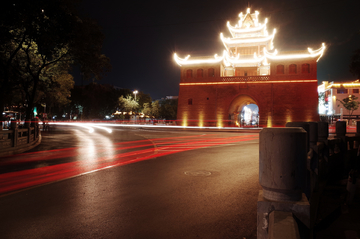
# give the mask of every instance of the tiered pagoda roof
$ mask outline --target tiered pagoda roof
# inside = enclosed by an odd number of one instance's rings
[[[212,64],[221,62],[225,66],[238,66],[242,64],[247,65],[268,65],[268,60],[276,60],[310,58],[317,58],[317,62],[320,59],[325,49],[325,45],[324,42],[319,49],[313,51],[310,47],[306,52],[300,53],[295,53],[285,52],[285,54],[278,54],[277,49],[273,50],[273,40],[276,33],[276,28],[271,35],[268,34],[267,27],[267,19],[265,19],[264,23],[260,23],[258,18],[260,12],[256,11],[251,15],[250,8],[248,8],[246,14],[240,13],[239,16],[240,20],[234,27],[227,22],[228,29],[232,37],[226,37],[220,32],[220,38],[225,47],[222,56],[215,55],[214,57],[198,58],[194,59],[190,58],[190,55],[184,58],[179,58],[175,52],[174,56],[174,60],[180,65]],[[261,50],[249,55],[242,55],[232,49],[244,48],[246,47],[257,47]]]

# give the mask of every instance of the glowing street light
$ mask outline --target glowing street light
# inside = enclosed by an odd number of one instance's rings
[[[135,91],[133,91],[134,96],[135,94],[135,99],[136,101],[136,96],[138,92],[136,89]]]

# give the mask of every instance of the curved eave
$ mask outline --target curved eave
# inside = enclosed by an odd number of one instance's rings
[[[275,53],[269,53],[264,47],[264,53],[267,59],[277,60],[296,59],[317,58],[316,62],[317,60],[317,63],[322,56],[326,48],[325,44],[323,43],[322,42],[322,47],[314,51],[310,48],[308,48],[309,53],[307,54],[300,54],[282,55],[277,55],[277,51],[275,49]]]
[[[276,29],[274,29],[273,34],[269,36],[256,38],[246,39],[239,39],[229,38],[225,38],[221,32],[220,37],[226,49],[228,49],[228,45],[244,44],[259,43],[269,44],[269,42],[271,46],[273,44],[271,44],[274,38],[276,33]]]
[[[181,66],[186,65],[206,64],[212,64],[221,62],[224,58],[223,56],[220,57],[216,55],[215,54],[214,59],[193,59],[189,60],[190,56],[190,55],[184,58],[179,58],[175,52],[174,55],[174,59],[177,64]]]
[[[234,38],[236,33],[240,34],[253,33],[260,32],[264,29],[266,28],[267,19],[266,19],[264,24],[258,27],[249,28],[245,28],[241,29],[233,26],[231,26],[229,22],[227,22],[227,26],[232,36],[233,36]]]

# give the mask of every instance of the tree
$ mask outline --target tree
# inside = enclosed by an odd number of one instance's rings
[[[127,96],[125,99],[122,95],[119,99],[119,108],[123,111],[135,111],[137,110],[139,106],[138,102],[133,99],[131,95],[127,95]]]
[[[62,74],[57,76],[46,84],[39,84],[38,100],[34,103],[38,102],[42,104],[49,109],[49,113],[51,116],[51,108],[55,106],[62,107],[67,105],[71,102],[70,98],[71,94],[71,90],[75,87],[74,86],[73,76],[65,72]]]
[[[159,118],[160,116],[160,104],[158,100],[157,100],[153,102],[152,101],[151,108],[151,112],[152,116],[156,117],[154,118]]]
[[[352,113],[359,108],[359,101],[355,101],[359,98],[353,95],[349,95],[349,96],[345,98],[342,100],[338,100],[344,107],[346,109],[349,111],[349,118],[351,118]]]
[[[98,25],[89,19],[81,18],[76,10],[76,6],[73,1],[63,0],[56,0],[52,1],[40,0],[29,1],[21,0],[16,0],[2,5],[0,12],[0,38],[2,43],[0,47],[0,109],[2,110],[4,106],[6,98],[17,89],[22,88],[26,95],[26,102],[28,106],[26,115],[29,120],[32,116],[32,108],[38,96],[37,94],[40,84],[51,85],[54,78],[49,76],[52,74],[58,74],[63,73],[65,69],[69,70],[71,65],[78,65],[83,73],[85,79],[95,78],[100,79],[105,71],[110,69],[109,59],[105,56],[101,54],[103,36]]]
[[[176,119],[177,113],[178,100],[176,99],[177,100],[170,99],[166,99],[161,102],[161,111],[160,113],[162,117],[169,120],[169,119],[174,120]]]
[[[351,58],[351,62],[349,66],[350,69],[349,69],[352,74],[359,79],[360,79],[360,49],[359,49],[355,51]]]
[[[148,103],[144,103],[143,105],[143,109],[142,113],[146,115],[151,116],[152,111],[151,104],[147,102]]]
[[[84,118],[92,119],[97,118],[103,119],[106,115],[110,115],[115,112],[118,102],[116,91],[112,86],[108,85],[103,85],[95,83],[90,84],[85,86],[82,91],[81,100],[79,103],[83,108]]]
[[[142,92],[139,92],[136,98],[137,98],[137,102],[139,103],[139,109],[140,111],[143,110],[144,104],[147,103],[151,104],[152,100],[150,94],[146,94]]]

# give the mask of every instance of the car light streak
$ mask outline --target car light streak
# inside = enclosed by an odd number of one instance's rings
[[[27,153],[19,154],[16,158],[10,157],[0,160],[0,166],[14,165],[24,163],[34,162],[41,161],[59,159],[64,158],[75,157],[83,154],[78,150],[82,147],[74,147],[72,148],[58,149],[43,151]],[[121,145],[112,149],[115,151],[126,150],[140,148],[151,147],[155,145],[153,144],[159,145],[164,144],[168,144],[170,139],[174,140],[173,136],[168,138],[157,138],[149,140],[148,139],[135,141],[121,142],[113,144],[114,146]],[[190,136],[176,137],[176,143],[187,142],[190,140],[198,140],[198,137],[203,137],[206,135],[193,135],[195,136]],[[101,144],[96,147],[102,148],[97,150],[98,154],[104,152],[108,149],[103,149]],[[130,146],[124,146],[130,144]]]
[[[94,125],[92,125],[93,127],[105,130],[106,131],[109,133],[112,133],[112,129],[107,128],[105,127]]]
[[[155,147],[136,150],[131,152],[115,153],[109,156],[97,157],[96,163],[90,164],[85,160],[76,161],[37,168],[1,174],[0,179],[1,184],[0,193],[5,193],[26,188],[49,183],[93,172],[118,166],[121,166],[168,155],[176,153],[208,147],[228,144],[245,141],[258,140],[258,134],[252,135],[245,135],[229,137],[220,137],[205,135],[195,137],[191,136],[193,140],[185,140],[191,137],[184,137],[180,140],[175,137],[170,140],[170,138],[161,138],[151,139]],[[38,154],[46,154],[51,152],[52,158],[71,157],[68,153],[74,153],[76,148],[68,148],[70,149],[46,151],[41,152]],[[124,147],[120,145],[116,150],[125,148],[129,149],[133,149],[141,147],[153,146],[153,144],[148,144],[149,140],[140,140],[121,143],[130,145]],[[21,154],[21,156],[26,156],[35,155],[34,161],[37,153]],[[39,157],[44,160],[46,155],[43,155]]]
[[[83,123],[73,122],[49,122],[49,124],[56,125],[81,126],[93,127],[97,126],[98,128],[99,126],[106,127],[117,127],[121,126],[122,127],[151,128],[159,128],[182,129],[202,129],[200,130],[209,129],[217,129],[221,128],[223,130],[227,130],[225,129],[232,130],[239,130],[243,129],[252,130],[258,130],[262,129],[261,127],[251,128],[245,127],[247,128],[239,127],[228,127],[206,126],[188,126],[172,125],[158,124],[160,125],[144,124],[139,124],[129,123],[126,121],[122,121],[120,122],[125,122],[127,124],[117,122],[111,123],[95,123],[97,124],[84,122]]]

